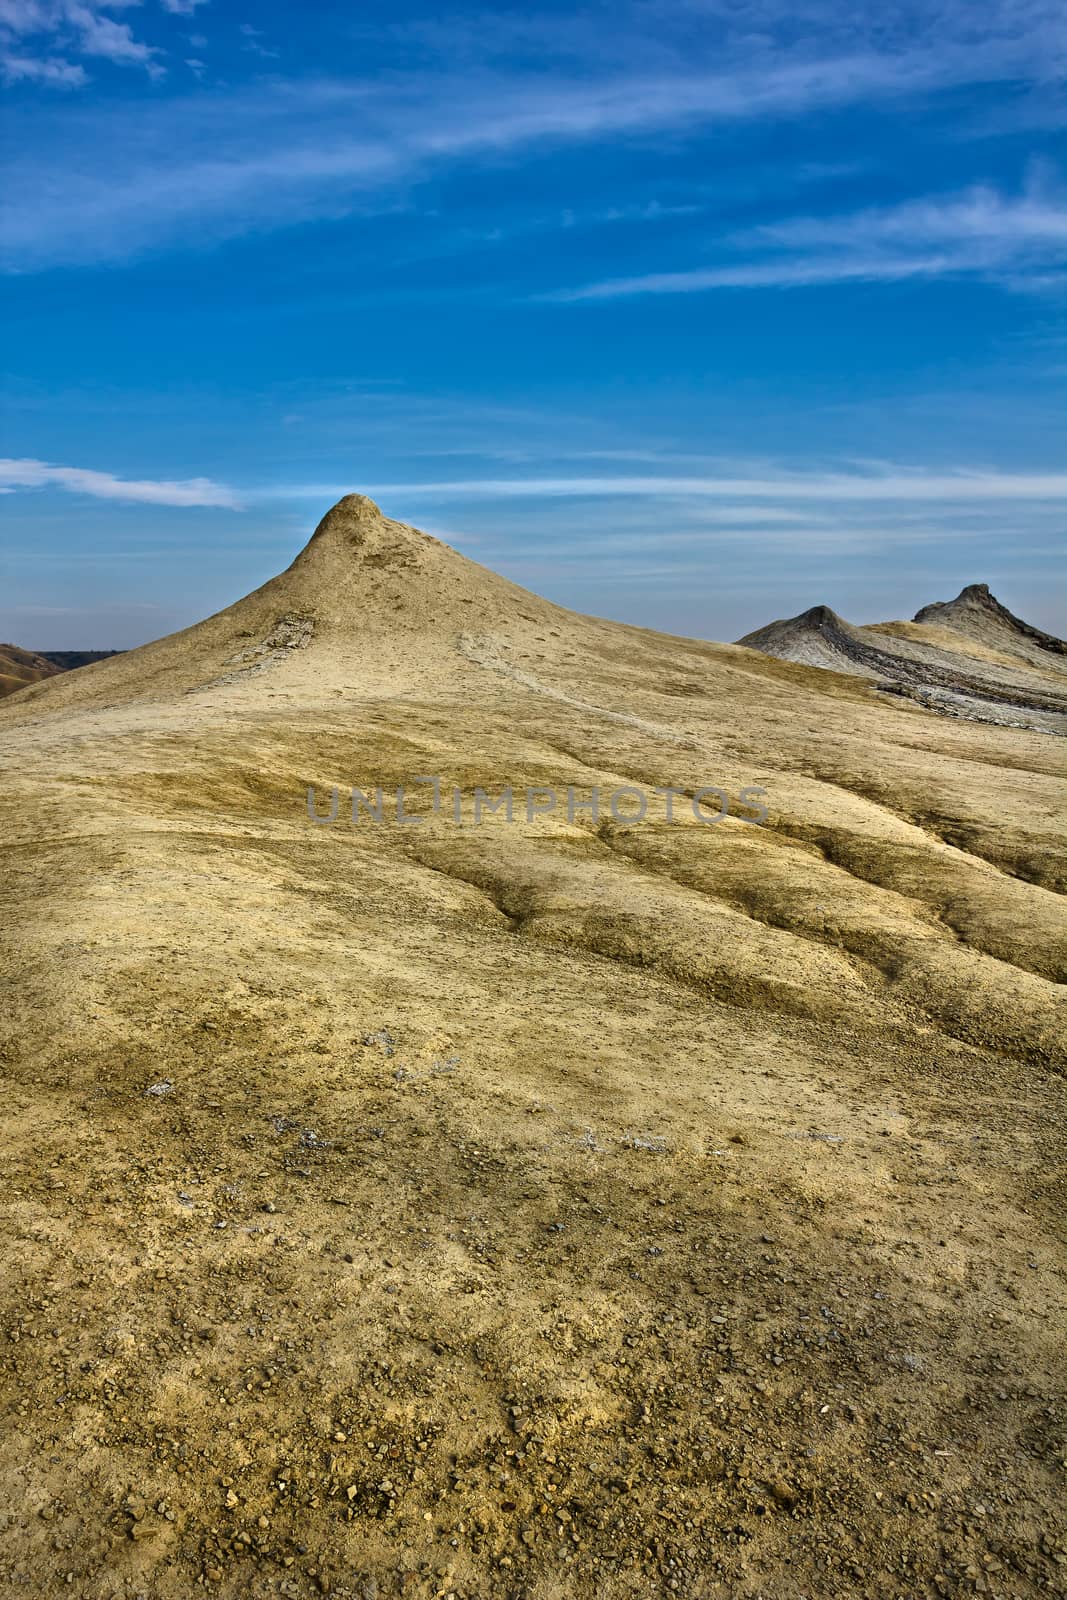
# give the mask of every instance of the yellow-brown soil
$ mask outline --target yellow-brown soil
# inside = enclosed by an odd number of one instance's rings
[[[12,644],[0,644],[0,699],[5,697],[39,680],[53,676],[60,670],[55,664],[36,652],[26,650]]]
[[[886,703],[871,684],[756,654],[577,617],[510,585],[351,496],[280,579],[191,631],[20,692],[3,704],[1,1054],[6,1125],[0,1342],[0,1594],[185,1600],[185,1596],[730,1597],[1050,1596],[1067,1592],[1064,1513],[1062,1088],[1065,843],[1059,741]],[[701,825],[686,798],[631,829],[583,810],[458,828],[447,810],[410,827],[395,821],[396,788],[427,813],[426,774],[460,789],[467,823],[475,787],[765,789],[768,820]],[[385,789],[386,822],[347,821],[351,785]],[[307,785],[342,791],[337,823],[309,819]]]

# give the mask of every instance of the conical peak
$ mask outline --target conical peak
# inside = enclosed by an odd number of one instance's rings
[[[329,516],[338,511],[345,510],[351,512],[368,512],[379,516],[383,514],[378,506],[371,497],[359,492],[352,492],[342,497],[325,515]]]
[[[320,522],[317,532],[329,525],[343,522],[360,524],[372,520],[384,520],[383,515],[378,505],[367,495],[353,492],[342,497],[335,505],[330,508]]]
[[[967,585],[953,601],[932,603],[915,613],[914,622],[942,624],[1017,654],[1021,644],[1024,657],[1041,663],[1042,658],[1032,656],[1033,647],[1060,657],[1067,655],[1067,643],[1034,627],[1013,614],[991,593],[986,583]]]
[[[468,559],[443,541],[387,516],[365,495],[349,494],[331,508],[285,574],[266,588],[275,607],[284,599],[286,609],[315,615],[321,637],[329,628],[337,636],[357,630],[363,639],[376,629],[391,636],[431,631],[451,637],[474,626],[498,625],[521,610],[529,615],[550,613],[553,607]]]
[[[327,566],[335,578],[356,563],[370,563],[377,566],[410,565],[431,550],[455,554],[438,540],[408,525],[388,518],[371,498],[363,494],[351,493],[339,500],[322,518],[311,538],[293,562],[290,571],[311,566],[321,574]]]
[[[914,621],[931,620],[937,616],[957,607],[976,607],[1007,615],[1004,609],[992,594],[987,583],[977,583],[965,586],[953,600],[942,602],[935,602],[923,607],[915,614]]]
[[[805,640],[809,642],[816,636],[833,649],[849,630],[849,625],[829,606],[820,604],[792,617],[777,620],[740,638],[738,644],[763,650],[767,649],[773,654],[781,653],[784,646],[801,648]]]
[[[385,521],[380,509],[374,501],[367,496],[356,493],[350,493],[341,498],[321,519],[302,554],[323,543],[343,539],[357,545],[365,542],[366,533],[371,525]]]
[[[813,626],[843,626],[842,619],[827,605],[816,605],[793,619],[794,624],[805,624]]]

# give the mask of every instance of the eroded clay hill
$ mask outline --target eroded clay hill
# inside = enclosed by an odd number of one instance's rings
[[[383,516],[365,496],[346,497],[324,517],[309,542],[286,571],[225,610],[186,630],[84,669],[52,690],[40,705],[93,707],[162,700],[217,687],[242,686],[252,679],[282,669],[270,691],[253,699],[258,704],[274,690],[312,696],[341,689],[346,676],[357,675],[353,687],[376,685],[392,690],[463,671],[464,662],[455,642],[466,631],[485,639],[502,622],[516,648],[558,622],[569,614],[466,559],[440,541]],[[28,711],[34,702],[28,695],[19,704]]]
[[[916,624],[925,624],[947,629],[981,647],[1002,651],[1044,668],[1052,666],[1049,657],[1067,657],[1067,643],[1036,628],[1015,616],[994,597],[985,583],[966,586],[955,599],[949,602],[937,602],[921,608],[913,619]]]
[[[1065,840],[1059,741],[1025,729],[945,719],[858,676],[577,616],[537,599],[352,496],[333,509],[288,572],[195,629],[15,694],[0,709],[0,1054],[5,1125],[0,1590],[19,1594],[489,1597],[1055,1595],[1063,1584],[1062,1113]],[[604,804],[622,786],[650,797],[645,820],[627,827]],[[691,797],[720,788],[728,815],[711,826]],[[382,821],[351,810],[351,787],[382,797]],[[515,801],[475,821],[476,790]],[[527,789],[560,801],[526,816]]]
[[[775,656],[865,678],[944,715],[1064,735],[1067,731],[1067,645],[1015,617],[993,597],[985,584],[967,586],[954,601],[924,606],[912,621],[852,626],[826,606],[817,606],[796,617],[771,624],[745,636],[739,643]]]

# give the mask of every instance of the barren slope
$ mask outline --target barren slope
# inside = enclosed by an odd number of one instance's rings
[[[0,644],[0,699],[40,679],[52,676],[61,669],[42,655],[10,644]]]
[[[114,651],[80,651],[38,652],[26,650],[10,644],[0,644],[0,699],[43,679],[105,659],[118,653]]]
[[[1063,1590],[1061,1152],[1065,850],[1059,741],[1026,731],[939,719],[857,677],[567,614],[350,496],[281,577],[193,630],[17,694],[1,708],[2,1085],[7,1119],[0,1590],[21,1593],[493,1597],[1050,1595]],[[673,824],[656,798],[643,824],[624,828],[602,809],[616,786],[675,789]],[[735,813],[714,827],[698,822],[687,796],[716,784]],[[382,823],[347,820],[351,785],[384,792]],[[474,790],[508,785],[517,807],[473,821]],[[562,805],[526,820],[525,789],[548,785]],[[767,824],[737,802],[752,785],[766,790]],[[338,821],[311,820],[308,784],[323,813],[339,788]],[[422,822],[397,822],[397,789]]]
[[[892,622],[855,627],[825,606],[817,606],[796,617],[772,623],[745,636],[738,643],[778,657],[864,677],[945,715],[1051,733],[1067,734],[1067,646],[1014,617],[990,595],[987,585],[972,585],[953,602],[925,607],[911,623]]]
[[[954,600],[927,605],[918,611],[914,623],[935,625],[962,636],[968,643],[993,647],[1042,668],[1056,667],[1067,671],[1067,643],[1036,628],[1015,616],[994,597],[985,583],[966,586]]]

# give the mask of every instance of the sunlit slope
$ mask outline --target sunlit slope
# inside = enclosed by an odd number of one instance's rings
[[[56,665],[40,654],[9,644],[0,644],[0,699],[40,680],[51,676],[60,670]]]
[[[966,586],[953,601],[928,604],[916,613],[913,623],[946,630],[965,641],[964,648],[975,646],[1001,650],[1042,669],[1067,672],[1067,642],[1038,629],[1013,614],[994,597],[985,583]]]
[[[5,1327],[32,1315],[57,1335],[9,1344],[0,1481],[18,1527],[6,1575],[29,1561],[41,1592],[94,1592],[109,1572],[160,1597],[251,1593],[270,1582],[421,1593],[608,1596],[684,1593],[896,1594],[904,1568],[962,1575],[992,1552],[1024,1595],[1047,1593],[1059,1566],[1033,1539],[1034,1519],[1055,1539],[1059,1445],[1044,1413],[1060,1380],[1057,1117],[1062,1081],[1065,850],[1059,740],[932,715],[853,676],[568,614],[350,496],[331,512],[288,572],[195,629],[18,694],[0,710],[1,1061],[9,1126]],[[630,828],[612,816],[608,796],[624,786],[648,799],[646,820]],[[1000,1495],[1007,1456],[1016,1498],[991,1530],[969,1507]],[[714,786],[727,796],[726,820],[698,821],[691,796]],[[351,820],[351,788],[382,797],[382,821]],[[475,791],[515,802],[474,822]],[[558,804],[526,817],[526,791],[551,789]],[[916,1460],[939,1510],[914,1508]],[[37,1506],[62,1503],[59,1535]]]

